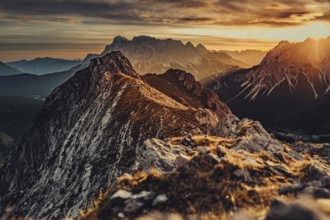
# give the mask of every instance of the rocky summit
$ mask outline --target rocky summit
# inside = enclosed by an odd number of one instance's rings
[[[157,138],[162,139],[190,134],[199,135],[210,133],[216,134],[229,133],[230,124],[235,118],[228,108],[213,97],[217,97],[214,93],[201,87],[190,74],[184,74],[184,81],[174,73],[163,74],[168,78],[172,77],[177,89],[183,92],[172,98],[163,93],[161,88],[157,89],[155,84],[151,86],[152,80],[143,78],[134,70],[126,57],[120,52],[112,52],[100,58],[92,59],[88,67],[79,71],[68,81],[54,90],[52,94],[47,98],[43,107],[33,126],[24,136],[16,148],[11,153],[2,167],[0,173],[0,183],[1,215],[14,216],[27,216],[39,218],[48,217],[77,217],[80,209],[87,207],[95,196],[101,191],[106,189],[114,183],[116,179],[124,173],[130,173],[143,168],[139,153],[148,138]],[[194,91],[199,95],[193,101]]]

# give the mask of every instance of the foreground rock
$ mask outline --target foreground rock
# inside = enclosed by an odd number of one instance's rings
[[[269,136],[257,123],[246,120],[242,122],[233,133],[233,139],[207,136],[189,136],[162,141],[158,139],[150,139],[146,141],[143,151],[139,152],[139,157],[143,158],[143,166],[150,169],[149,172],[140,172],[133,176],[124,176],[119,179],[118,183],[97,201],[96,206],[82,215],[87,219],[135,218],[143,216],[147,213],[177,213],[182,217],[211,216],[221,218],[235,217],[234,213],[242,212],[252,209],[255,216],[260,215],[264,218],[267,210],[273,201],[273,205],[266,219],[300,219],[298,218],[285,218],[292,213],[298,212],[296,216],[305,215],[305,209],[297,209],[284,206],[290,214],[278,212],[274,203],[274,199],[280,196],[287,199],[293,198],[299,195],[304,195],[314,198],[330,198],[330,166],[322,161],[306,155],[297,153]],[[322,213],[319,215],[326,215],[330,213]]]
[[[294,202],[288,203],[278,200],[274,200],[271,205],[269,211],[266,216],[265,220],[293,220],[297,219],[302,220],[324,220],[329,219],[330,215],[330,199],[322,199],[314,200],[308,197],[304,197]]]

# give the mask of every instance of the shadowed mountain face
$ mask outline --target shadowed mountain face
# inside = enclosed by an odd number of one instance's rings
[[[319,40],[309,39],[301,43],[291,44],[287,42],[282,42],[269,52],[259,65],[250,69],[238,71],[219,78],[218,80],[208,83],[207,87],[215,89],[219,95],[221,99],[225,101],[238,116],[243,117],[249,117],[263,122],[267,127],[301,129],[308,131],[310,133],[323,133],[330,130],[330,118],[324,109],[329,109],[329,105],[330,73],[329,64],[330,38]]]
[[[6,76],[0,76],[0,151],[0,163],[2,163],[4,157],[9,153],[9,149],[15,145],[18,141],[23,132],[32,126],[33,120],[40,110],[44,100],[52,91],[54,89],[74,75],[76,68],[70,70],[52,74],[46,74],[41,76],[30,74],[21,74]]]
[[[22,72],[17,69],[14,68],[4,63],[0,62],[0,76],[13,75],[17,74],[21,74]]]
[[[19,139],[23,132],[30,128],[33,123],[35,117],[40,110],[43,103],[42,101],[30,98],[20,97],[14,97],[0,96],[0,165],[4,160],[4,159],[9,153],[17,143]]]
[[[143,36],[135,37],[131,40],[118,36],[113,40],[112,44],[108,45],[102,54],[105,54],[112,51],[122,51],[131,61],[134,68],[141,74],[148,73],[162,73],[171,68],[184,70],[193,74],[198,80],[209,77],[211,75],[220,74],[239,67],[246,67],[246,64],[229,56],[228,54],[221,52],[210,52],[202,45],[195,46],[189,42],[184,45],[181,41],[171,40],[173,39],[162,40],[151,37]]]
[[[187,133],[196,134],[225,134],[233,127],[229,124],[236,120],[227,107],[221,103],[213,92],[203,89],[194,79],[191,74],[180,71],[168,72],[158,78],[142,78],[132,67],[129,61],[119,52],[113,52],[100,58],[93,59],[88,67],[79,71],[70,79],[58,88],[47,98],[43,107],[32,128],[25,134],[0,171],[1,190],[0,188],[1,211],[4,215],[7,206],[12,207],[11,216],[33,216],[38,218],[47,216],[62,217],[67,214],[71,216],[77,216],[79,208],[86,207],[94,196],[114,182],[118,176],[126,172],[131,173],[144,167],[143,162],[138,160],[138,155],[145,140],[151,137],[165,138],[183,135]],[[161,92],[161,88],[157,89],[156,80],[163,85],[169,82],[175,85],[174,89],[181,92],[172,98]]]
[[[82,61],[78,60],[68,60],[45,57],[43,58],[37,58],[33,60],[23,60],[12,62],[8,62],[7,65],[8,65],[21,71],[21,72],[35,74],[40,75],[52,73],[65,71],[70,69],[80,64],[81,64]]]
[[[1,76],[1,62],[0,65],[0,96],[15,96],[33,98],[43,99],[49,95],[54,89],[66,81],[73,76],[75,72],[81,68],[81,61],[71,61],[59,59],[47,58],[38,58],[29,62],[25,60],[9,63],[12,66],[16,66],[25,73],[23,74],[19,71],[15,75],[9,74],[5,76]],[[50,72],[50,74],[45,74]]]

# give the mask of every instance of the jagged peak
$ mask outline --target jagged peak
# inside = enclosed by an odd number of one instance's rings
[[[196,47],[197,49],[202,50],[207,50],[205,46],[201,44],[198,44]]]
[[[94,54],[90,53],[89,54],[88,53],[84,59],[83,58],[83,62],[84,62],[93,58],[97,57],[98,55],[99,54]]]
[[[134,41],[146,41],[153,40],[157,40],[157,38],[149,36],[142,35],[140,36],[136,36],[131,40]]]
[[[316,39],[309,37],[304,41],[304,43],[307,42],[312,42],[316,41]]]
[[[130,41],[126,38],[122,36],[119,35],[114,38],[112,43],[114,44],[121,43],[129,42]]]
[[[109,71],[113,73],[123,73],[127,75],[132,76],[136,78],[140,78],[139,74],[135,72],[135,71],[127,57],[121,52],[119,51],[113,51],[109,53],[106,53],[103,57],[98,57],[91,59],[90,67],[95,68],[93,67],[98,67],[99,72],[105,73],[103,72]]]
[[[191,42],[187,42],[185,45],[186,47],[191,48],[195,48],[193,44]]]
[[[127,38],[119,35],[114,38],[113,43],[131,42],[136,42],[153,41],[166,41],[180,43],[183,45],[195,46],[190,42],[185,43],[187,44],[183,44],[182,41],[178,40],[175,40],[171,38],[163,39],[158,38],[150,36],[145,35],[135,36],[130,40]]]
[[[171,76],[175,76],[179,77],[179,79],[180,81],[185,79],[189,77],[190,78],[192,78],[195,82],[195,78],[193,74],[189,73],[179,69],[169,69],[163,74],[166,75]]]
[[[289,44],[290,44],[290,42],[285,40],[286,41],[280,41],[274,49],[277,48],[285,46]]]
[[[329,40],[330,40],[330,35],[329,37],[323,38],[314,38],[310,37],[306,39],[303,43],[310,43],[323,42]]]
[[[170,38],[166,38],[168,39],[162,40],[165,41],[170,42],[178,44],[182,46],[184,46],[183,42],[181,40],[177,40]],[[160,38],[159,40],[161,40]]]
[[[213,91],[203,87],[202,83],[196,81],[194,76],[192,74],[179,69],[169,69],[164,73],[159,75],[153,74],[145,75],[144,77],[150,85],[154,87],[175,100],[185,105],[189,103],[189,105],[197,108],[201,107],[212,110],[214,112],[221,118],[225,116],[228,113],[230,113],[230,109],[226,105],[220,101],[219,97]],[[157,77],[164,79],[167,83],[163,83],[154,79]]]
[[[186,90],[200,96],[203,89],[203,87],[201,83],[197,81],[196,80],[193,74],[189,73],[179,69],[168,69],[163,75],[170,80],[182,85]]]

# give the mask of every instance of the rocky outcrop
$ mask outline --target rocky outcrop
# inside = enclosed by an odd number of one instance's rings
[[[146,139],[151,138],[163,139],[188,134],[206,134],[210,131],[219,135],[228,132],[228,128],[235,118],[225,106],[224,113],[218,114],[201,105],[197,106],[189,105],[189,101],[185,100],[188,96],[181,96],[181,100],[176,100],[149,85],[134,69],[126,57],[120,52],[113,52],[102,57],[93,59],[88,67],[79,71],[65,83],[54,90],[52,94],[46,99],[44,107],[32,127],[24,136],[16,148],[9,156],[0,171],[0,198],[1,202],[0,211],[1,215],[12,217],[21,216],[40,218],[47,217],[77,217],[79,209],[86,207],[99,192],[106,189],[114,183],[117,177],[125,173],[132,173],[144,167],[138,159]],[[182,90],[189,88],[189,82],[182,86]]]
[[[192,106],[196,108],[205,108],[209,109],[218,114],[219,118],[225,118],[230,112],[229,108],[225,104],[220,101],[218,96],[212,91],[203,87],[203,86],[200,82],[196,81],[194,76],[190,73],[181,70],[175,69],[171,69],[162,74],[147,74],[143,76],[143,79],[147,81],[149,85],[150,85],[163,93],[186,106]]]
[[[116,185],[96,201],[96,206],[82,215],[87,219],[109,219],[124,218],[131,219],[146,215],[145,213],[178,213],[185,219],[193,219],[200,216],[224,219],[232,218],[237,212],[254,214],[247,219],[263,218],[269,207],[272,207],[266,219],[283,219],[278,217],[290,215],[297,216],[304,213],[304,209],[298,209],[297,213],[284,205],[282,210],[275,210],[274,199],[280,196],[291,199],[298,195],[303,195],[320,199],[329,197],[330,166],[315,158],[300,154],[275,140],[264,131],[258,123],[245,120],[238,125],[233,133],[237,137],[224,138],[205,136],[191,136],[172,138],[167,141],[156,139],[150,139],[145,142],[144,149],[138,153],[141,162],[146,168],[150,168],[149,172],[142,172],[133,176],[125,175],[121,177]],[[315,216],[326,214],[329,218],[329,213],[318,212]],[[288,209],[288,213],[283,211]]]
[[[306,220],[324,220],[329,219],[330,199],[322,199],[314,200],[306,197],[294,202],[288,203],[278,200],[274,200],[271,205],[269,211],[266,216],[265,220],[276,220],[280,219],[287,220],[295,219]]]

